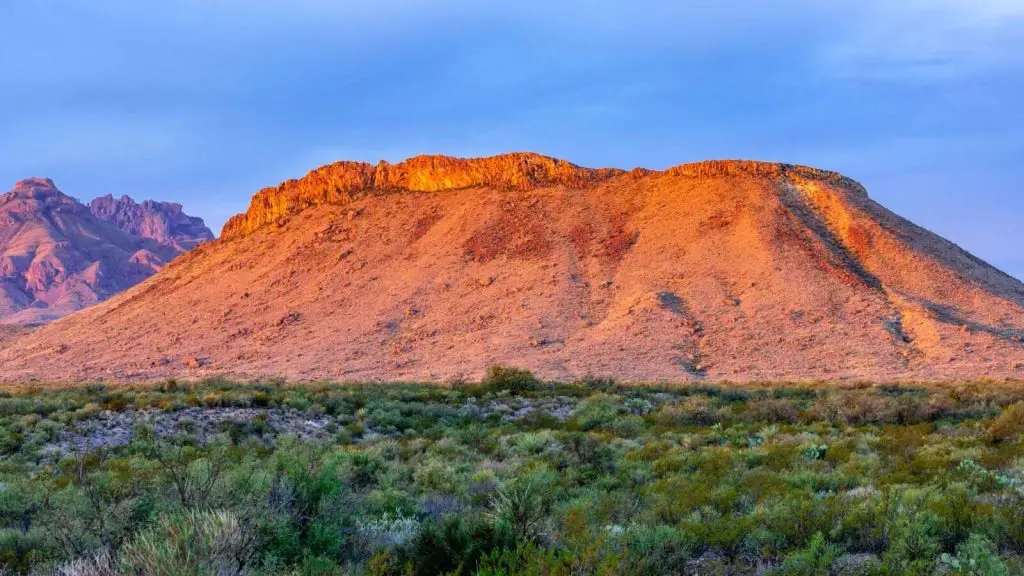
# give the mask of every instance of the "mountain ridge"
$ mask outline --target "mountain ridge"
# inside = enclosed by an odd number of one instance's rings
[[[11,191],[0,195],[0,323],[27,324],[44,323],[101,301],[145,279],[182,251],[182,247],[136,235],[98,217],[84,204],[59,190],[50,178],[31,177],[17,182]]]
[[[145,238],[149,238],[183,252],[190,250],[201,243],[213,240],[214,235],[201,218],[185,214],[180,203],[145,200],[137,203],[131,196],[123,195],[116,199],[110,194],[90,200],[87,206],[96,217],[113,225],[126,232]]]
[[[1024,285],[968,252],[883,208],[858,183],[835,172],[784,164],[720,161],[682,165],[663,171],[584,168],[548,157],[515,154],[467,160],[428,156],[378,169],[369,164],[337,163],[259,193],[221,239],[201,245],[143,283],[95,307],[10,341],[0,352],[0,379],[139,380],[219,374],[254,378],[436,380],[479,376],[489,364],[508,363],[531,369],[546,378],[572,379],[592,374],[634,381],[848,379],[897,380],[1024,376]]]
[[[254,195],[248,210],[229,219],[223,228],[222,237],[228,239],[243,236],[260,227],[309,207],[324,204],[342,205],[367,192],[435,192],[485,186],[526,190],[545,185],[564,185],[574,187],[629,173],[635,177],[662,174],[678,175],[697,178],[724,175],[748,174],[763,177],[777,177],[788,171],[812,177],[837,180],[867,196],[867,192],[859,183],[838,173],[799,165],[747,160],[715,160],[681,164],[662,171],[640,168],[629,171],[616,168],[585,168],[564,160],[529,152],[515,152],[484,158],[462,158],[444,155],[419,155],[394,164],[382,160],[376,164],[348,161],[339,161],[316,168],[300,178],[287,180],[275,187],[264,188]]]

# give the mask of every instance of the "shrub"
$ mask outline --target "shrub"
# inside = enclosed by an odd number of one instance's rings
[[[553,434],[547,430],[536,432],[526,432],[510,438],[521,452],[526,455],[538,455],[543,453],[551,447],[558,444]]]
[[[387,513],[379,518],[374,519],[357,521],[355,529],[354,540],[355,547],[360,557],[367,558],[384,551],[395,549],[413,541],[420,534],[421,526],[415,518],[404,516],[399,510],[393,514]]]
[[[832,565],[842,553],[842,547],[828,542],[820,532],[811,539],[806,549],[794,553],[788,556],[778,574],[789,576],[829,576]]]
[[[902,513],[905,509],[899,505],[897,511],[898,516],[889,523],[890,537],[889,548],[883,560],[890,573],[909,574],[928,574],[941,550],[937,535],[942,519],[932,514],[924,512],[915,514]]]
[[[699,546],[690,535],[678,528],[660,525],[640,526],[628,530],[623,534],[622,539],[630,560],[628,573],[635,574],[640,576],[666,574],[683,574],[690,559],[699,552]]]
[[[424,525],[418,537],[398,553],[399,565],[411,567],[416,576],[431,576],[441,574],[471,574],[483,558],[497,549],[514,546],[514,542],[503,540],[487,523],[476,520],[464,520],[458,517],[450,517],[439,523],[432,522]]]
[[[968,539],[957,547],[957,553],[955,557],[945,554],[941,555],[941,562],[949,569],[951,573],[960,576],[1006,576],[1008,571],[1006,566],[992,542],[983,536],[973,533]]]
[[[520,394],[524,392],[536,390],[540,386],[540,381],[530,371],[510,366],[496,365],[489,367],[481,383],[489,390],[493,392],[507,392],[513,394]]]
[[[16,529],[10,528],[0,528],[0,574],[26,572],[38,560],[37,556],[43,556],[40,552],[47,551],[49,534],[42,530],[32,529],[27,531],[21,526]],[[10,515],[0,511],[0,519]]]
[[[121,576],[114,560],[108,552],[101,552],[91,556],[74,560],[57,568],[56,573],[59,576]]]
[[[430,461],[418,467],[413,474],[414,481],[419,488],[425,492],[433,492],[445,494],[453,494],[458,488],[457,478],[450,466],[444,463],[435,461]]]
[[[769,399],[757,399],[750,402],[743,416],[747,421],[756,422],[782,423],[791,424],[796,422],[799,415],[799,410],[793,402],[785,399],[767,398]]]
[[[1018,554],[1024,554],[1024,496],[1016,496],[1008,499],[1006,503],[998,508],[996,516],[1000,534],[1001,543]]]
[[[1024,431],[1024,401],[1009,405],[991,424],[988,429],[988,435],[990,440],[994,443],[1006,442],[1014,439]]]
[[[197,575],[204,574],[238,574],[247,566],[256,550],[257,541],[254,532],[245,528],[233,514],[225,511],[189,511],[163,517],[157,527],[140,535],[122,549],[119,555],[119,564],[129,573],[157,576]]]
[[[679,426],[683,425],[702,426],[709,426],[719,422],[719,413],[705,396],[692,396],[677,404],[665,404],[657,414],[657,421],[664,426]]]
[[[495,494],[491,497],[489,517],[501,528],[509,530],[515,542],[524,545],[534,541],[540,535],[545,514],[545,507],[540,493],[533,483],[527,480],[521,480],[500,487]]]
[[[580,429],[585,431],[597,428],[608,428],[614,424],[620,413],[625,412],[620,399],[614,396],[598,393],[582,401],[574,412],[573,417]]]
[[[579,385],[594,391],[610,392],[616,388],[617,384],[616,379],[609,377],[604,377],[587,374],[580,380]]]
[[[872,422],[879,422],[885,407],[885,401],[881,398],[865,392],[857,393],[831,393],[815,402],[808,410],[808,417],[815,420],[823,420],[833,424],[862,424]]]
[[[645,421],[640,416],[632,415],[628,415],[614,420],[610,429],[618,436],[626,438],[634,438],[640,435],[644,431],[645,425]]]

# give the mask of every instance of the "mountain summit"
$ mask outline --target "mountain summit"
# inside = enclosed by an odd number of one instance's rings
[[[0,195],[0,323],[17,324],[36,324],[46,322],[101,301],[144,280],[183,250],[179,245],[142,237],[114,226],[96,217],[90,209],[58,189],[49,178],[30,178],[17,183],[10,192]]]
[[[248,210],[226,224],[223,238],[198,247],[135,288],[79,314],[9,341],[0,352],[0,378],[139,380],[210,373],[298,378],[442,380],[480,375],[489,364],[510,363],[533,370],[543,377],[567,379],[590,374],[639,381],[808,379],[934,379],[1024,376],[1024,285],[954,245],[876,204],[860,184],[836,173],[799,166],[742,161],[718,161],[683,165],[665,171],[590,169],[538,155],[520,153],[480,159],[420,156],[398,164],[335,163],[256,194]]]

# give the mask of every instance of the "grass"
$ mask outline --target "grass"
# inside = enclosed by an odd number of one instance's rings
[[[24,389],[0,394],[0,565],[6,573],[94,575],[135,574],[460,574],[497,575],[526,574],[1021,574],[1024,560],[1024,385],[1007,382],[970,382],[927,385],[775,384],[622,387],[607,379],[588,378],[576,383],[541,382],[524,370],[495,367],[482,384],[422,385],[239,383],[218,380],[133,387],[88,386],[59,389]],[[189,417],[161,419],[168,412]]]

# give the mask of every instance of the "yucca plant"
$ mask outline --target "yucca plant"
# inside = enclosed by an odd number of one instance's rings
[[[510,530],[517,544],[523,545],[534,542],[541,533],[545,515],[544,502],[536,487],[529,481],[517,481],[500,487],[490,499],[490,511],[486,514],[494,523]]]

